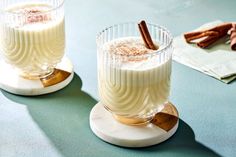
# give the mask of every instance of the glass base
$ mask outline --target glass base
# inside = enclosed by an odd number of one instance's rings
[[[53,73],[50,74],[51,70],[49,73],[44,73],[44,75],[35,75],[25,76],[28,78],[23,78],[20,74],[21,71],[13,67],[5,62],[0,60],[0,85],[1,89],[13,94],[27,96],[34,96],[46,94],[54,92],[59,90],[63,88],[69,84],[72,80],[74,75],[73,69],[73,65],[69,58],[65,56],[55,69],[51,68],[53,69]]]
[[[153,117],[145,118],[131,117],[127,117],[115,115],[113,113],[113,117],[118,121],[124,124],[129,125],[145,125],[149,123],[154,117],[153,115]]]
[[[41,79],[47,77],[53,73],[55,69],[54,68],[52,69],[47,71],[47,72],[40,74],[31,74],[24,72],[20,72],[20,76],[26,79],[33,80]]]
[[[120,122],[127,125],[136,125],[134,126],[141,125],[145,125],[149,123],[151,121],[152,121],[156,114],[163,110],[166,104],[168,104],[168,102],[166,102],[160,105],[157,105],[159,106],[155,109],[156,110],[151,113],[153,114],[149,114],[150,116],[143,118],[137,116],[131,117],[124,116],[118,115],[111,111],[108,107],[104,105],[104,108],[110,112],[111,112],[114,118],[115,119]]]

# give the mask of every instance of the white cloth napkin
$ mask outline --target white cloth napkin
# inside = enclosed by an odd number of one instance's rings
[[[207,49],[202,49],[198,47],[198,46],[194,44],[187,44],[182,34],[181,36],[174,38],[174,48],[173,59],[178,62],[185,65],[202,72],[215,78],[220,80],[225,83],[228,83],[232,81],[236,78],[236,51],[232,51],[230,45],[230,44],[225,42],[225,38],[217,42],[214,46]],[[200,30],[208,28],[210,28],[219,24],[223,22],[219,21],[213,21],[215,22],[208,23],[201,26],[201,27],[195,30]]]

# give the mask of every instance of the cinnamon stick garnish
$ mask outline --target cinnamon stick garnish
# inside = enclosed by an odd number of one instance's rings
[[[197,39],[203,39],[200,41],[195,43],[200,47],[202,48],[206,48],[217,41],[218,40],[226,35],[227,35],[227,33],[232,27],[232,23],[224,23],[222,24],[221,24],[212,28],[206,30],[194,32],[185,33],[184,36],[186,40],[186,42],[190,43]]]
[[[146,40],[143,32],[141,28],[140,24],[138,24],[139,30],[142,38],[146,47],[150,49],[150,48]]]
[[[230,46],[231,44],[231,49],[234,50],[236,50],[236,24],[234,24],[236,23],[232,24],[232,27],[230,31],[230,44],[231,42]]]
[[[153,50],[157,50],[158,48],[153,42],[149,32],[148,29],[148,28],[145,21],[141,21],[138,25],[140,33],[144,42],[146,47]]]

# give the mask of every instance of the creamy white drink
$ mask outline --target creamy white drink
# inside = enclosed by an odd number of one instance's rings
[[[5,17],[5,20],[1,22],[0,31],[0,49],[3,57],[5,61],[15,67],[22,72],[22,75],[29,75],[29,77],[40,76],[50,72],[56,65],[60,61],[64,54],[65,44],[64,17],[65,16],[58,16],[52,11],[52,7],[45,3],[31,4],[33,3],[23,3],[25,4],[16,5],[8,7],[5,11],[14,16],[7,18],[7,14]]]
[[[98,71],[99,94],[102,102],[106,108],[117,115],[130,117],[134,116],[145,117],[150,117],[157,112],[158,108],[168,101],[170,90],[171,62],[171,57],[165,57],[169,59],[159,63],[158,62],[160,56],[149,57],[156,51],[152,50],[146,48],[141,38],[137,37],[125,37],[121,38],[115,39],[105,43],[101,48],[102,52],[108,55],[105,57],[111,57],[111,58],[115,56],[119,58],[120,62],[113,63],[116,59],[107,62],[101,58],[98,59],[100,65]]]

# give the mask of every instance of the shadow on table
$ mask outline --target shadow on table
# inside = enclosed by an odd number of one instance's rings
[[[76,73],[71,83],[66,87],[62,90],[50,94],[38,96],[31,97],[25,96],[17,96],[1,90],[4,95],[9,99],[18,103],[22,104],[26,106],[32,118],[39,127],[62,155],[66,157],[74,157],[83,154],[83,147],[89,144],[91,137],[93,137],[92,133],[89,127],[89,119],[88,119],[90,111],[97,101],[88,94],[81,90],[82,86],[82,82],[79,76]]]
[[[157,154],[161,154],[165,155],[169,154],[169,156],[173,156],[177,157],[178,156],[183,157],[185,156],[190,157],[194,156],[198,157],[202,156],[203,157],[220,157],[220,155],[215,152],[207,147],[200,143],[195,140],[195,136],[193,131],[189,125],[183,121],[184,120],[179,119],[179,126],[177,132],[168,140],[160,144],[140,149],[136,149],[130,148],[132,149],[127,148],[131,151],[138,151],[142,153],[151,153],[149,154],[156,152]]]
[[[89,115],[90,111],[97,101],[89,95],[81,90],[82,82],[79,76],[75,75],[73,80],[67,87],[60,91],[51,94],[33,97],[26,97],[14,95],[1,90],[4,95],[9,99],[18,103],[26,105],[29,112],[33,119],[61,154],[63,157],[90,156],[130,156],[160,156],[195,156],[219,156],[218,154],[196,141],[193,130],[184,121],[180,120],[178,131],[176,133],[171,139],[161,144],[150,147],[135,149],[123,148],[108,144],[97,138],[91,131],[89,127]]]

